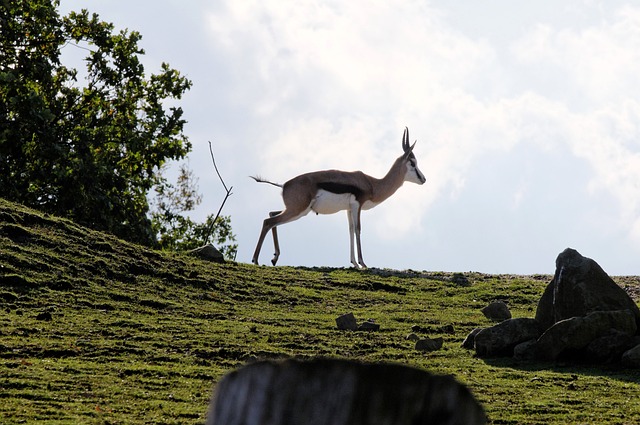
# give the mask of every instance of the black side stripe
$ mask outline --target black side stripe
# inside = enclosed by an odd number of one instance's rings
[[[357,199],[362,193],[360,189],[355,186],[350,185],[346,184],[331,182],[318,182],[318,187],[323,190],[336,194],[344,194],[349,193],[355,195]]]

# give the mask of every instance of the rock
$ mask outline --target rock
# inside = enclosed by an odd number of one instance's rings
[[[537,338],[541,333],[539,325],[535,319],[525,318],[519,318],[506,320],[492,327],[482,329],[475,336],[474,344],[477,356],[484,357],[506,355],[512,355],[515,346],[525,341]]]
[[[566,360],[586,361],[600,364],[621,361],[628,367],[640,367],[640,309],[627,293],[612,280],[595,261],[584,257],[575,250],[568,248],[557,256],[555,274],[539,301],[534,319],[508,319],[492,327],[472,330],[463,343],[464,348],[475,348],[477,355],[481,357],[512,355],[517,360],[541,360],[554,361],[560,358]],[[500,321],[499,316],[493,316],[493,309],[499,311],[505,307],[493,303],[483,309],[486,316]]]
[[[634,337],[624,333],[615,330],[610,333],[595,339],[588,344],[586,348],[586,360],[597,363],[609,363],[621,361],[622,354],[634,346]]]
[[[450,334],[454,334],[455,333],[455,329],[453,325],[449,324],[450,325],[445,325],[440,328],[440,331],[444,333]]]
[[[623,353],[621,361],[623,366],[633,368],[640,368],[640,345],[636,345],[636,346],[630,349]]]
[[[485,307],[481,310],[484,315],[490,320],[500,322],[506,320],[511,319],[512,315],[507,305],[502,301],[494,301]]]
[[[478,333],[485,328],[475,328],[469,333],[465,339],[462,344],[462,347],[468,349],[474,349],[475,345],[475,338]]]
[[[451,282],[460,286],[469,286],[470,284],[469,280],[468,279],[464,274],[460,273],[454,273],[451,278]]]
[[[443,338],[439,337],[434,339],[429,338],[421,339],[416,342],[415,349],[419,351],[423,351],[427,352],[436,351],[442,348],[443,344]]]
[[[358,326],[355,317],[352,313],[348,313],[343,315],[336,318],[336,325],[339,330],[350,330],[354,331],[358,329]]]
[[[640,309],[624,290],[615,283],[594,260],[584,257],[575,250],[568,248],[559,254],[556,260],[556,269],[554,277],[545,290],[538,304],[535,317],[545,329],[562,320],[580,316],[584,316],[596,311],[611,311],[628,309],[632,312],[639,327],[640,327]]]
[[[401,365],[378,363],[369,364],[337,359],[314,359],[307,361],[289,359],[282,361],[258,361],[226,374],[216,385],[206,417],[206,425],[283,425],[306,424],[359,425],[402,425],[425,424],[439,425],[450,424],[480,425],[486,423],[486,417],[482,407],[467,388],[450,376],[433,375],[423,370]]]
[[[418,341],[420,338],[417,334],[413,333],[411,333],[406,336],[407,341],[408,340],[413,341]]]
[[[376,323],[372,320],[368,320],[364,322],[359,326],[357,328],[358,331],[377,331],[380,329],[380,325]]]
[[[201,247],[189,251],[189,253],[199,258],[204,260],[219,263],[224,263],[224,257],[220,251],[216,249],[212,244],[208,244]]]
[[[616,331],[632,337],[637,331],[635,316],[630,310],[618,310],[616,311],[601,311],[593,312],[583,317],[575,317],[557,322],[543,333],[537,341],[536,349],[540,358],[546,360],[555,360],[563,354],[568,354],[583,349],[596,339]]]
[[[536,347],[537,340],[533,339],[521,343],[515,346],[513,350],[514,354],[513,355],[514,359],[521,361],[535,360],[538,357]]]

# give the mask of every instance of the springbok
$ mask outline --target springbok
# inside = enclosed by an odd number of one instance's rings
[[[272,229],[275,252],[271,263],[275,266],[278,260],[280,252],[276,227],[296,220],[306,215],[311,211],[317,214],[332,214],[345,209],[348,216],[350,240],[350,262],[357,268],[367,268],[363,260],[361,245],[361,211],[371,209],[391,196],[406,181],[422,185],[427,180],[418,168],[416,158],[412,151],[416,143],[409,145],[409,128],[405,128],[402,141],[403,155],[397,158],[386,175],[381,179],[374,178],[360,171],[348,172],[336,170],[317,171],[300,175],[282,184],[275,183],[252,176],[257,182],[271,184],[282,188],[282,196],[285,206],[285,210],[269,212],[269,218],[265,219],[252,260],[257,265],[259,256],[266,234]],[[356,241],[358,258],[357,263],[354,254],[354,236]]]

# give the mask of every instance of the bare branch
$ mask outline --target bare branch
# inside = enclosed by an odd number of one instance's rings
[[[212,149],[212,145],[210,141],[209,142],[209,147],[212,160],[215,170],[222,183],[223,186],[228,195],[229,195],[232,188],[228,188],[223,180],[219,171],[216,164],[214,155]]]
[[[223,208],[227,200],[232,193],[231,191],[234,187],[227,187],[220,173],[216,164],[211,142],[209,140],[209,147],[212,160],[215,170],[226,192],[225,198],[224,198],[214,219],[212,222],[204,242],[205,246],[207,244],[212,233],[215,223],[220,215]]]

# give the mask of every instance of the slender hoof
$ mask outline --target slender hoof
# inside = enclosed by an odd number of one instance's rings
[[[277,262],[279,257],[278,255],[274,255],[273,259],[271,261],[272,265],[275,266]]]

